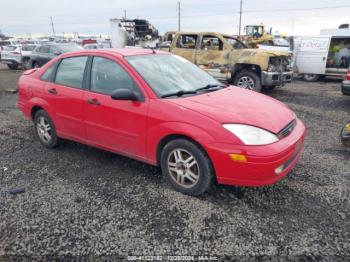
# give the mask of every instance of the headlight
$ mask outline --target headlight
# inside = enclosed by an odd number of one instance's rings
[[[223,127],[232,133],[236,136],[246,145],[265,145],[273,143],[278,141],[278,137],[274,134],[270,132],[260,128],[252,126],[240,124],[223,124]]]
[[[277,70],[276,71],[276,66],[273,64],[269,64],[268,67],[267,71],[270,72],[276,72]]]

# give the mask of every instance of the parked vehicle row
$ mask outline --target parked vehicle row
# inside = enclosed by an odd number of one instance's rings
[[[30,56],[33,51],[37,46],[35,45],[28,45],[24,46],[14,45],[7,45],[1,53],[1,63],[5,64],[11,69],[16,69],[20,66],[21,66],[23,62],[23,58],[26,57]]]
[[[61,54],[74,51],[82,50],[84,49],[80,46],[75,44],[56,44],[52,43],[54,44],[47,44],[39,46],[33,50],[34,51],[30,54],[22,57],[23,65],[25,69],[27,69],[39,67],[43,66],[45,64],[53,58]]]
[[[51,44],[35,45],[7,45],[1,53],[1,57],[0,62],[7,65],[11,69],[16,69],[21,66],[25,69],[28,69],[42,66],[53,58],[63,53],[79,50],[84,50],[81,46],[74,44],[65,44],[49,43]]]

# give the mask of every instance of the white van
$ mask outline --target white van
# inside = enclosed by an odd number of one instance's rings
[[[300,37],[294,38],[293,61],[293,66],[294,72],[301,75],[305,81],[317,81],[320,76],[329,76],[343,78],[346,76],[350,63],[350,30],[339,29],[337,31],[341,30],[341,34],[310,36]]]

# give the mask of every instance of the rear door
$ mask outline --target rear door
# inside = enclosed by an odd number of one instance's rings
[[[194,34],[182,34],[178,35],[173,44],[171,52],[174,54],[181,56],[193,63],[195,62],[195,58],[196,48],[198,44],[199,36],[200,35]]]
[[[47,56],[48,58],[50,48],[49,45],[43,45],[37,49],[37,56],[35,60],[35,61],[39,67],[40,67],[46,63],[47,61]]]
[[[329,51],[330,41],[331,38],[327,36],[323,36],[319,37],[305,37],[301,39],[299,44],[296,48],[295,61],[295,65],[298,73],[305,74],[325,74],[328,54]]]
[[[82,121],[84,86],[85,69],[88,58],[87,56],[74,56],[72,57],[64,58],[56,65],[55,72],[51,82],[50,81],[46,83],[45,88],[46,98],[55,115],[53,116],[58,133],[66,137],[80,141],[85,139],[85,133]]]

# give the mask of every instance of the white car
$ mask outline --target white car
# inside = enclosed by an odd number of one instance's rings
[[[5,47],[3,51],[1,51],[1,58],[0,62],[7,65],[10,69],[17,69],[23,63],[22,58],[22,57],[27,56],[29,56],[36,47],[36,45],[27,45],[23,46],[15,45],[9,45]]]

